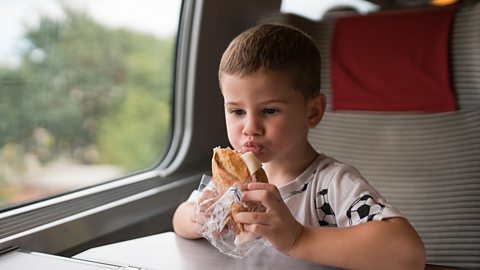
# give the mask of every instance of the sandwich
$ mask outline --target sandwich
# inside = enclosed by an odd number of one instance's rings
[[[250,182],[261,182],[268,183],[267,176],[260,163],[252,152],[247,152],[242,154],[235,151],[228,147],[225,148],[215,147],[212,162],[212,181],[216,188],[219,195],[223,195],[230,188],[234,186],[241,187],[241,186]],[[230,207],[226,222],[228,229],[232,229],[237,236],[234,243],[238,245],[251,239],[251,237],[246,234],[242,224],[236,223],[233,218],[236,213],[244,211],[258,211],[258,204],[243,204],[240,202],[233,202]]]

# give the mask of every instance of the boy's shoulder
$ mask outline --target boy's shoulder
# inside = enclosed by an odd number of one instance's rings
[[[316,194],[322,190],[327,189],[332,186],[346,185],[349,186],[357,184],[360,182],[364,182],[363,178],[357,170],[353,167],[343,163],[332,157],[320,153],[307,169],[302,172],[303,173],[291,182],[279,188],[283,198],[287,198],[302,193],[307,190],[310,190],[310,193]]]
[[[316,168],[317,172],[326,173],[348,171],[352,170],[353,171],[358,172],[354,167],[350,165],[340,161],[335,158],[326,155],[322,153],[320,153],[316,160],[313,162],[316,163]]]
[[[325,187],[329,186],[334,182],[349,182],[366,181],[357,169],[351,165],[342,162],[332,157],[328,156],[324,154],[320,154],[316,161],[315,169],[314,173],[317,184]]]

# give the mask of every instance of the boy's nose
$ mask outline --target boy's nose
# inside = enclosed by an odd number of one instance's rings
[[[263,128],[261,122],[257,117],[251,115],[247,117],[246,118],[243,130],[244,135],[250,136],[257,135],[262,135],[263,133]]]

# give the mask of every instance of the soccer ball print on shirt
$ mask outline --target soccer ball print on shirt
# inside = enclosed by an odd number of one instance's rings
[[[315,207],[317,211],[317,215],[319,219],[319,223],[321,227],[322,226],[337,227],[336,221],[335,214],[328,200],[327,193],[328,195],[328,189],[324,189],[315,194]]]
[[[361,223],[363,219],[367,218],[367,221],[373,221],[374,217],[382,212],[385,207],[386,206],[375,201],[371,195],[366,194],[354,201],[354,202],[349,208],[346,214],[349,220],[350,226]]]
[[[347,216],[350,226],[356,225],[361,223],[366,222],[373,220],[376,215],[381,214],[386,205],[376,202],[371,195],[366,194],[355,200],[344,214]],[[336,215],[328,199],[328,189],[324,189],[316,194],[315,199],[315,207],[317,211],[318,220],[320,226],[337,227],[336,219]]]

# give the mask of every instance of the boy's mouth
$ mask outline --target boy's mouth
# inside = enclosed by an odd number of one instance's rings
[[[239,151],[240,153],[253,152],[251,153],[256,154],[258,153],[262,150],[262,146],[251,141],[246,141],[248,142],[244,143],[242,147]]]

